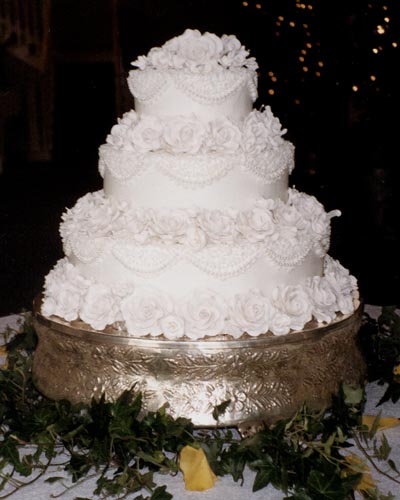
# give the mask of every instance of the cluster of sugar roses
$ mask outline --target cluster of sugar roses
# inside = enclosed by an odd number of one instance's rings
[[[69,256],[76,243],[83,238],[90,243],[102,238],[121,239],[143,244],[159,243],[184,245],[195,250],[200,250],[208,244],[231,244],[244,242],[255,243],[270,243],[274,246],[281,242],[280,247],[296,250],[300,247],[314,245],[315,252],[321,256],[325,255],[329,242],[331,217],[339,215],[338,211],[326,213],[323,206],[313,197],[289,188],[289,199],[286,204],[280,200],[262,199],[255,201],[252,208],[244,211],[230,209],[222,210],[198,209],[137,209],[129,207],[126,203],[107,198],[102,191],[88,194],[81,198],[72,209],[68,209],[63,215],[60,230],[65,252]]]
[[[222,35],[221,38],[214,34],[207,32],[203,34],[197,30],[187,29],[183,34],[168,41],[161,47],[152,48],[146,56],[139,56],[137,60],[131,63],[132,65],[142,70],[149,68],[162,69],[186,69],[194,73],[207,73],[220,67],[225,68],[235,68],[246,67],[252,70],[256,70],[258,66],[254,57],[248,57],[249,53],[234,35]]]
[[[42,312],[46,316],[58,316],[68,321],[80,319],[96,330],[103,330],[106,326],[111,325],[135,336],[157,336],[162,334],[169,339],[185,338],[196,339],[227,333],[238,339],[245,332],[253,336],[269,331],[276,335],[284,335],[293,330],[302,329],[313,317],[319,322],[331,323],[339,312],[346,314],[353,312],[357,304],[358,296],[356,280],[336,261],[326,256],[324,276],[310,278],[302,285],[277,286],[270,299],[266,297],[258,289],[234,295],[228,300],[209,289],[199,289],[190,296],[180,300],[174,300],[170,295],[152,287],[136,286],[132,283],[124,283],[112,286],[98,283],[81,276],[67,258],[61,259],[46,278],[44,298]]]
[[[279,119],[273,115],[271,109],[268,105],[261,111],[253,110],[246,118],[240,127],[228,119],[223,117],[206,124],[194,116],[157,117],[149,115],[139,115],[132,110],[124,114],[112,128],[106,139],[107,143],[115,147],[139,153],[162,151],[174,154],[186,153],[191,154],[214,152],[235,154],[240,151],[250,154],[257,154],[269,149],[277,149],[284,141],[282,135],[286,134],[286,129],[282,129]]]

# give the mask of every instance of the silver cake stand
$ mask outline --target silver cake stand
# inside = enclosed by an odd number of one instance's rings
[[[190,418],[196,427],[215,427],[216,422],[212,415],[215,407],[229,399],[230,403],[217,425],[222,426],[238,426],[242,433],[264,422],[270,423],[278,419],[292,416],[304,401],[311,408],[319,409],[330,403],[332,394],[337,393],[341,383],[356,384],[364,383],[366,371],[364,360],[357,346],[357,334],[361,324],[362,306],[353,314],[341,318],[328,326],[312,327],[280,337],[264,336],[237,340],[223,339],[210,339],[198,341],[174,341],[158,338],[135,338],[119,331],[99,332],[80,322],[69,323],[56,317],[46,318],[40,314],[40,298],[34,303],[34,323],[39,339],[33,362],[33,374],[36,385],[43,394],[53,399],[66,399],[72,402],[87,402],[104,394],[107,400],[113,400],[126,390],[143,393],[143,411],[156,411],[167,402],[170,415]]]

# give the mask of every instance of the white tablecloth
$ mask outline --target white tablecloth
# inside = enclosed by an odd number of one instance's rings
[[[214,488],[203,492],[190,492],[185,489],[181,473],[175,477],[157,475],[155,479],[158,485],[166,485],[174,500],[219,500],[223,498],[231,500],[282,500],[285,495],[271,486],[252,494],[252,485],[255,473],[246,469],[244,485],[236,484],[230,476],[219,478]],[[61,467],[60,470],[55,470],[28,486],[21,489],[9,497],[10,500],[49,500],[64,490],[63,486],[57,483],[49,484],[44,481],[52,475],[64,475]],[[391,416],[400,417],[400,403],[395,405],[388,402],[376,408],[376,405],[384,391],[384,387],[373,383],[366,386],[367,402],[365,414],[376,415],[381,411],[383,416]],[[96,498],[93,494],[96,484],[96,480],[94,477],[60,496],[61,500],[72,500],[76,497]],[[391,457],[400,470],[400,426],[384,431],[384,432],[392,448]],[[395,496],[396,500],[400,500],[400,486],[372,470],[373,476],[378,483],[380,491],[386,495],[389,491]],[[2,332],[7,324],[16,327],[18,320],[17,316],[0,317],[0,332]],[[371,316],[375,316],[381,309],[367,305],[366,309]],[[65,485],[72,485],[66,474]],[[129,496],[130,500],[135,498],[136,494]],[[4,490],[0,495],[4,494]]]

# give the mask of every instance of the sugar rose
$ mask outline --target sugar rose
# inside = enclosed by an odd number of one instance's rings
[[[238,127],[237,127],[228,120],[221,119],[215,121],[211,123],[211,133],[212,141],[211,146],[213,150],[220,151],[233,152],[238,150],[240,145],[241,137],[241,133]]]
[[[131,129],[129,135],[132,143],[135,149],[141,152],[155,151],[160,149],[162,144],[161,140],[163,132],[163,125],[159,118],[151,116],[146,116],[139,121],[134,128]]]
[[[169,126],[165,129],[163,138],[168,152],[175,153],[187,153],[194,154],[198,153],[202,145],[206,135],[206,131],[204,125],[193,117],[180,116],[170,121]]]
[[[207,72],[216,66],[218,59],[222,53],[223,49],[223,44],[220,38],[214,34],[206,33],[202,34],[197,30],[186,30],[183,35],[178,38],[179,47],[177,49],[178,54],[186,61],[186,65],[192,72],[201,71]]]
[[[270,324],[271,310],[269,302],[261,292],[257,290],[252,290],[248,293],[235,295],[233,302],[230,308],[229,315],[232,325],[232,331],[230,328],[230,333],[237,337],[246,332],[250,335],[255,336],[268,331]]]
[[[185,330],[184,320],[180,317],[173,314],[170,314],[160,319],[160,327],[165,337],[171,340],[177,339],[183,337]]]
[[[336,315],[337,301],[334,291],[327,280],[318,276],[313,277],[308,279],[306,283],[307,290],[312,300],[312,313],[315,319],[320,323],[324,322],[328,323],[334,319]]]
[[[272,300],[274,306],[281,312],[290,317],[290,328],[294,330],[302,329],[307,322],[311,320],[311,306],[309,297],[304,288],[298,285],[292,285],[288,286],[279,286],[274,289]]]
[[[83,300],[80,312],[80,316],[82,320],[97,330],[103,330],[108,325],[110,325],[118,319],[118,308],[114,296],[109,287],[99,284],[95,284],[90,286]]]
[[[197,339],[208,335],[213,336],[223,332],[227,310],[227,306],[224,300],[219,296],[210,290],[204,290],[202,291],[197,291],[186,301],[182,304],[182,314],[186,323],[186,335],[192,339]]]
[[[151,288],[142,288],[137,288],[135,293],[124,298],[121,304],[121,309],[122,315],[127,327],[128,332],[133,335],[144,336],[149,334],[154,335],[160,335],[162,331],[159,321],[165,316],[171,313],[173,309],[172,305],[169,299],[160,292]]]

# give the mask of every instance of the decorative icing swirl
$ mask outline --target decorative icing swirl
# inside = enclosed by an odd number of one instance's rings
[[[149,68],[158,69],[168,69],[187,70],[194,73],[208,73],[219,68],[240,68],[245,67],[254,71],[258,68],[256,61],[253,57],[249,57],[249,53],[234,35],[222,35],[221,38],[214,34],[206,32],[203,34],[197,30],[187,29],[182,35],[175,37],[168,41],[161,47],[152,48],[146,56],[140,56],[131,64],[141,70]]]
[[[60,260],[46,278],[42,311],[45,316],[58,316],[70,321],[80,318],[95,329],[101,330],[108,326],[113,326],[136,337],[165,335],[168,339],[188,338],[194,340],[226,333],[238,339],[246,332],[254,337],[268,331],[275,335],[283,335],[302,328],[313,318],[320,323],[329,323],[335,319],[338,313],[349,314],[359,305],[356,279],[334,259],[325,256],[324,276],[311,278],[298,285],[278,286],[273,292],[271,299],[264,296],[261,291],[255,290],[225,298],[209,289],[197,289],[191,296],[177,300],[153,287],[136,287],[134,283],[124,283],[108,286],[83,278],[67,258]]]

